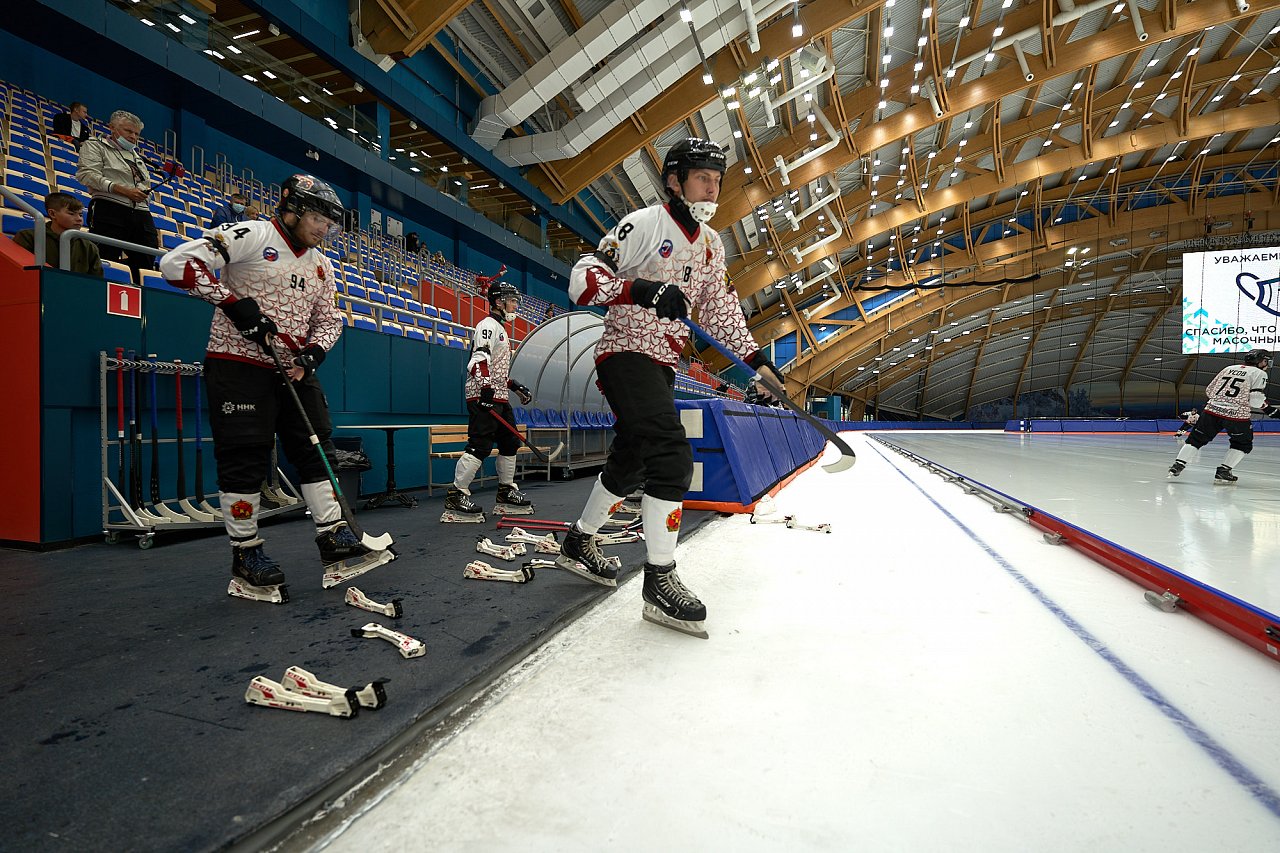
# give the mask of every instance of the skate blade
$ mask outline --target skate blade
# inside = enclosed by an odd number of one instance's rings
[[[485,517],[483,513],[473,514],[459,514],[447,510],[440,516],[440,522],[445,523],[484,523]]]
[[[277,604],[287,603],[289,599],[287,588],[287,584],[260,587],[249,584],[237,578],[232,578],[227,591],[229,596]]]
[[[512,505],[501,503],[497,503],[494,507],[494,513],[506,516],[513,516],[532,515],[535,511],[534,505],[522,506]]]
[[[342,562],[331,564],[327,567],[322,579],[322,587],[326,589],[353,579],[377,567],[385,564],[395,559],[397,555],[391,549],[382,551],[375,551],[357,558],[357,562],[350,564]]]
[[[562,557],[556,561],[556,565],[578,576],[600,585],[616,589],[617,583],[616,579],[605,578],[590,572],[587,568],[577,561],[566,557]]]
[[[1214,479],[1214,486],[1235,486],[1237,482],[1233,481],[1227,481],[1218,479]]]
[[[687,621],[675,619],[669,616],[658,608],[646,602],[642,614],[644,620],[701,639],[710,639],[706,631],[704,621]]]

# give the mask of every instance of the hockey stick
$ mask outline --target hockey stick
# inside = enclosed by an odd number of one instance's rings
[[[178,504],[181,511],[194,521],[209,522],[215,520],[215,516],[195,507],[190,501],[186,486],[183,427],[183,405],[181,361],[175,359],[176,374],[175,399],[177,464],[176,487],[178,496]]]
[[[821,421],[790,400],[785,392],[785,388],[779,388],[772,379],[754,370],[698,325],[686,317],[681,320],[691,331],[699,336],[732,362],[742,369],[755,376],[774,397],[813,426],[824,438],[834,444],[841,455],[841,459],[821,467],[830,473],[836,473],[848,469],[856,462],[856,455],[847,443]]]
[[[127,356],[130,363],[129,392],[129,436],[130,448],[129,497],[132,508],[139,511],[142,507],[141,466],[141,432],[137,420],[137,400],[140,381],[135,360],[135,351],[129,349]]]
[[[125,472],[125,424],[124,369],[123,363],[124,355],[124,348],[116,347],[116,358],[119,363],[116,373],[117,408],[117,447],[118,451],[117,484],[122,492],[127,488]]]
[[[193,519],[173,510],[160,500],[160,467],[158,425],[157,363],[156,355],[148,355],[149,373],[151,448],[151,460],[149,488],[150,504],[154,511],[167,520],[177,522],[188,522]]]
[[[526,436],[520,433],[513,425],[509,423],[494,410],[490,409],[490,413],[501,425],[518,438],[523,445],[541,462],[545,464],[558,458],[563,451],[565,446],[563,440],[558,445],[549,455],[545,455],[530,443]]]
[[[394,540],[388,532],[376,537],[366,534],[356,521],[320,441],[286,368],[268,337],[268,343],[264,348],[273,360],[297,409],[299,415],[308,434],[309,440],[319,455],[340,507],[342,517],[353,534],[359,538],[363,546],[371,550],[380,551],[389,550]]]
[[[221,510],[210,505],[204,497],[203,462],[202,415],[202,386],[203,365],[200,372],[196,373],[195,400],[195,486],[196,508],[212,515],[216,518],[222,518]]]

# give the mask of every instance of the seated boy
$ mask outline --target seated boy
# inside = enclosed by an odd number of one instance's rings
[[[48,218],[45,231],[46,255],[46,266],[60,267],[60,237],[66,230],[81,230],[84,205],[75,197],[65,192],[52,192],[45,197],[45,206]],[[97,245],[87,240],[72,240],[70,244],[70,268],[72,272],[82,273],[103,277],[104,274]],[[34,229],[24,229],[13,236],[14,243],[32,252],[35,242]]]

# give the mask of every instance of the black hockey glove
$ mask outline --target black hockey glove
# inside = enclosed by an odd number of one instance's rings
[[[522,405],[529,405],[532,401],[533,397],[531,391],[524,385],[509,379],[508,384],[509,389],[515,392],[519,398]]]
[[[486,386],[481,389],[478,403],[481,408],[487,410],[492,410],[495,405],[494,388]]]
[[[688,300],[677,285],[642,279],[636,279],[631,284],[630,293],[633,304],[643,307],[653,309],[659,318],[670,320],[678,320],[688,316]]]
[[[747,362],[766,382],[757,382],[757,389],[763,399],[767,402],[774,402],[776,397],[767,383],[773,383],[776,387],[785,392],[786,386],[785,380],[774,364],[764,354],[764,350],[758,350]]]
[[[268,347],[269,336],[276,334],[279,330],[274,322],[262,313],[256,301],[251,298],[242,298],[232,302],[220,303],[220,307],[246,339],[256,342],[265,349]]]
[[[313,374],[326,358],[327,352],[317,344],[310,344],[303,348],[294,358],[294,364],[304,370],[304,377]]]

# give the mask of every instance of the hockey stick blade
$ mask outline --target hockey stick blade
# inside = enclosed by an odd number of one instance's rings
[[[739,367],[757,378],[772,395],[786,407],[804,419],[837,448],[841,455],[840,459],[821,467],[829,473],[836,473],[849,469],[856,461],[856,455],[847,443],[821,421],[793,402],[785,393],[785,388],[779,389],[771,379],[754,370],[698,325],[686,317],[681,320],[690,330]]]
[[[565,449],[564,441],[560,441],[557,447],[549,454],[544,454],[530,443],[525,435],[521,434],[513,425],[509,423],[495,411],[490,409],[490,413],[501,425],[518,438],[525,447],[542,463],[547,463],[558,458]]]

